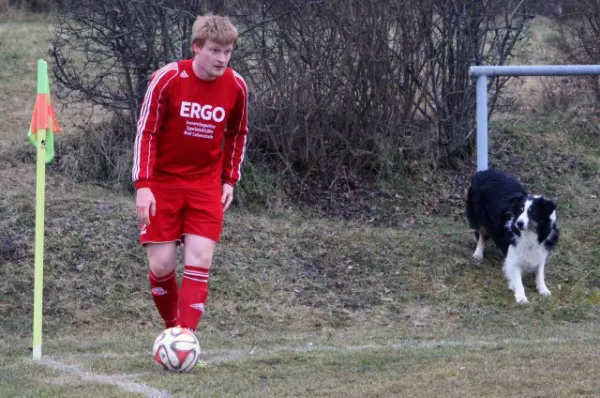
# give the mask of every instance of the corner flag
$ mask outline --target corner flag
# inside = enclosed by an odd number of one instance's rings
[[[30,127],[28,134],[28,138],[37,148],[36,179],[36,208],[35,227],[34,300],[33,329],[33,360],[41,360],[42,346],[42,315],[43,293],[43,274],[44,240],[45,170],[45,164],[51,161],[54,157],[54,140],[53,133],[59,131],[51,103],[47,67],[47,63],[42,60],[38,60],[37,95]]]
[[[46,130],[45,147],[45,162],[50,163],[54,157],[54,139],[53,134],[61,131],[57,123],[53,107],[51,101],[47,68],[47,63],[42,60],[38,60],[37,95],[32,118],[28,134],[29,141],[37,147],[39,145],[37,137],[38,130]]]

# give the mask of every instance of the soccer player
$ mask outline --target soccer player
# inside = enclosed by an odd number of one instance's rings
[[[146,247],[149,265],[149,279],[152,297],[166,328],[177,326],[195,330],[200,321],[208,295],[208,279],[214,251],[222,230],[224,213],[232,202],[234,187],[239,180],[247,136],[247,87],[242,77],[228,66],[239,33],[227,17],[213,15],[199,16],[193,25],[191,39],[194,58],[171,63],[153,73],[140,112],[135,143],[132,175],[136,190],[136,211],[140,226],[140,243]],[[183,242],[184,271],[180,289],[176,280],[177,246]]]

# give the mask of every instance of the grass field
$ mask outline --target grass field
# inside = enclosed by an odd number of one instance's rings
[[[491,246],[481,264],[470,259],[475,243],[464,219],[462,200],[473,166],[427,175],[389,187],[389,195],[373,198],[364,218],[349,220],[316,216],[309,208],[256,213],[235,209],[227,214],[225,231],[216,256],[207,311],[199,332],[206,367],[185,375],[166,374],[151,362],[151,344],[161,325],[148,292],[144,251],[138,246],[133,197],[96,186],[78,183],[49,167],[47,197],[44,317],[44,360],[38,363],[31,359],[35,169],[33,148],[25,138],[35,94],[35,64],[39,57],[47,58],[49,22],[41,17],[0,22],[0,126],[0,396],[5,397],[169,397],[220,396],[269,397],[299,396],[340,397],[555,397],[600,396],[600,383],[595,375],[600,356],[598,329],[600,302],[600,217],[598,210],[600,158],[598,112],[574,101],[567,107],[541,113],[544,86],[531,81],[513,83],[516,111],[496,115],[490,130],[490,163],[517,173],[531,190],[557,198],[561,240],[548,265],[547,282],[553,297],[537,297],[533,277],[525,280],[530,305],[518,306],[502,278],[500,254]],[[80,118],[79,110],[57,108],[59,122]],[[572,92],[557,82],[555,96]],[[548,35],[548,25],[542,21],[535,32]],[[76,133],[63,122],[65,132],[57,140]],[[545,39],[538,37],[534,44],[543,47]],[[548,51],[535,50],[543,61]]]
[[[340,331],[335,337],[319,335],[274,335],[289,341],[286,345],[273,345],[270,336],[252,339],[233,339],[209,336],[204,354],[206,367],[185,375],[173,375],[157,369],[148,359],[147,349],[153,335],[145,333],[117,337],[113,334],[96,334],[97,340],[85,343],[73,338],[56,339],[47,346],[49,352],[40,365],[20,354],[15,355],[16,347],[2,350],[0,385],[3,392],[17,396],[178,396],[182,397],[199,396],[290,397],[294,396],[397,397],[465,397],[506,397],[558,397],[597,396],[600,390],[595,367],[590,365],[599,362],[598,338],[593,328],[579,327],[574,335],[550,337],[524,333],[519,338],[462,336],[459,340],[397,340],[392,329],[377,337],[373,336],[374,330]]]

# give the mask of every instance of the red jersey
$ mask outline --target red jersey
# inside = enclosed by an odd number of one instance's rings
[[[247,88],[243,78],[229,67],[221,76],[212,81],[200,80],[193,71],[192,60],[183,60],[166,65],[152,75],[140,112],[135,143],[132,177],[136,188],[150,187],[154,184],[166,184],[173,187],[185,187],[191,184],[217,184],[228,183],[234,185],[240,178],[241,166],[244,156],[247,133]]]

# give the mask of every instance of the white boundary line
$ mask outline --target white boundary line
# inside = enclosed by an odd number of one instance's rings
[[[155,389],[144,384],[123,380],[123,379],[131,376],[112,376],[89,372],[82,369],[74,365],[66,364],[47,356],[43,356],[39,362],[36,362],[54,369],[63,372],[76,376],[85,381],[94,383],[114,385],[127,392],[137,393],[149,398],[167,398],[172,397],[170,393]]]
[[[389,344],[373,344],[342,346],[328,345],[316,345],[310,342],[300,346],[279,346],[265,349],[256,347],[249,349],[217,350],[203,350],[203,359],[209,364],[216,364],[240,359],[246,356],[254,356],[259,357],[279,352],[336,352],[340,353],[347,352],[374,351],[380,350],[423,349],[455,347],[496,347],[522,345],[535,345],[540,344],[563,343],[571,341],[581,341],[585,339],[573,339],[558,337],[531,340],[525,339],[474,340],[457,341],[451,340],[407,340]]]
[[[352,352],[386,350],[447,348],[452,347],[494,347],[562,343],[588,340],[590,339],[572,339],[559,337],[531,340],[523,339],[475,340],[407,340],[389,344],[373,344],[342,346],[328,345],[316,345],[311,342],[296,346],[287,345],[268,348],[261,348],[255,347],[247,349],[203,350],[201,359],[208,365],[215,365],[249,357],[262,358],[270,354],[281,352]],[[59,371],[71,374],[85,381],[96,383],[114,385],[125,391],[137,393],[149,398],[167,398],[172,397],[170,393],[156,389],[144,384],[126,380],[130,378],[134,378],[140,375],[107,375],[89,372],[82,369],[77,366],[65,363],[44,355],[39,363]],[[76,355],[66,355],[61,359],[72,358],[85,359],[123,357],[136,357],[140,356],[132,353],[121,353],[105,352],[99,354],[87,353]]]

